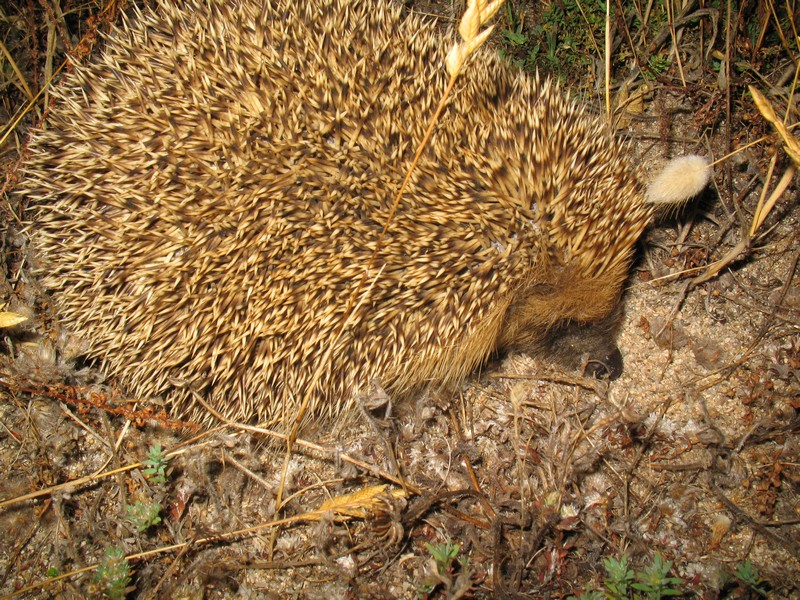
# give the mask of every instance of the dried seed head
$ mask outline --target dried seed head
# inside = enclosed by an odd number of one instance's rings
[[[674,204],[677,198],[688,199],[700,193],[707,185],[710,179],[711,171],[708,161],[705,157],[694,155],[687,155],[672,160],[665,167],[649,184],[647,190],[647,199],[650,204]]]

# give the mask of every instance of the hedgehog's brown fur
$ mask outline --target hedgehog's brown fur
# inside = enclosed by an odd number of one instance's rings
[[[226,416],[245,421],[291,422],[304,397],[312,398],[311,416],[336,415],[374,379],[397,396],[424,385],[459,381],[496,350],[541,345],[548,331],[566,322],[591,323],[616,312],[636,241],[651,217],[639,176],[600,122],[586,116],[547,81],[532,81],[484,52],[472,60],[458,82],[386,236],[349,326],[336,338],[349,301],[369,261],[400,181],[447,81],[442,63],[448,46],[431,27],[393,3],[340,0],[223,2],[159,0],[156,10],[138,13],[110,36],[105,53],[61,84],[45,130],[33,137],[22,190],[35,204],[33,240],[42,281],[52,290],[63,322],[134,396],[162,395],[184,416],[208,418],[192,400],[190,387]]]

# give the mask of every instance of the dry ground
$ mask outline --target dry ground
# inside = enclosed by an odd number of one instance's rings
[[[627,556],[632,570],[643,571],[659,555],[672,562],[672,587],[689,598],[800,597],[800,287],[798,281],[800,210],[793,178],[753,239],[717,274],[702,283],[691,280],[745,239],[761,194],[771,192],[791,163],[777,138],[768,138],[715,166],[714,186],[690,207],[653,228],[632,277],[620,345],[627,365],[623,377],[610,384],[556,371],[544,361],[517,355],[488,366],[458,390],[397,405],[393,422],[371,424],[357,414],[332,432],[310,430],[288,459],[264,434],[225,426],[213,431],[174,429],[166,416],[127,399],[86,365],[65,364],[25,345],[44,301],[26,276],[23,208],[11,195],[28,124],[41,121],[42,99],[17,126],[13,117],[59,64],[67,45],[79,56],[90,49],[94,25],[114,16],[113,5],[97,19],[75,3],[4,7],[1,38],[18,71],[5,59],[3,109],[9,127],[2,148],[5,171],[3,301],[32,321],[5,331],[0,369],[0,596],[77,598],[117,593],[139,598],[354,598],[565,597],[589,589],[608,592],[603,560]],[[633,53],[643,65],[668,64],[641,101],[630,101],[632,116],[622,124],[644,162],[694,150],[719,158],[774,130],[760,117],[744,87],[755,83],[783,117],[799,56],[793,37],[792,7],[690,5],[694,18],[677,23],[675,39],[658,37],[669,25],[628,21],[628,36],[618,22],[614,71],[622,82]],[[511,4],[501,15],[495,45],[523,68],[548,65],[547,41],[557,43],[554,63],[579,94],[599,106],[595,64],[561,55],[565,43],[591,56],[588,41],[570,35],[568,4]],[[450,4],[418,3],[416,10],[447,17],[458,12]],[[750,567],[759,572],[748,585],[734,573]],[[670,49],[679,49],[686,87]],[[797,120],[793,96],[788,122]],[[645,77],[628,87],[629,99]],[[566,7],[562,23],[553,8]],[[281,481],[283,505],[275,510]],[[168,458],[153,456],[158,445]]]

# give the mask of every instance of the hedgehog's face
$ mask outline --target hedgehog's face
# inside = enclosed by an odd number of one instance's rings
[[[586,371],[597,376],[608,375],[613,379],[622,373],[622,358],[615,341],[623,314],[621,298],[623,285],[627,277],[629,261],[624,261],[615,269],[593,276],[585,276],[576,268],[562,267],[544,270],[546,284],[540,280],[519,288],[507,309],[497,348],[502,351],[534,352],[549,357],[569,368],[587,367]]]
[[[600,378],[607,377],[612,380],[617,378],[623,373],[623,357],[615,341],[624,313],[621,301],[613,312],[603,319],[588,323],[582,323],[575,321],[563,321],[548,331],[539,348],[549,358],[569,369],[582,371],[584,375]]]
[[[607,374],[613,378],[622,374],[622,358],[615,341],[623,313],[621,300],[623,288],[628,275],[636,242],[651,219],[655,204],[677,204],[703,189],[711,175],[704,158],[692,156],[673,160],[649,186],[645,194],[639,181],[633,177],[614,179],[615,184],[580,183],[587,189],[573,189],[573,195],[568,197],[541,188],[539,192],[548,194],[547,202],[539,203],[539,218],[543,223],[535,268],[515,288],[504,315],[497,346],[500,351],[531,351],[543,353],[568,366],[575,367],[586,365],[592,374]],[[616,190],[616,194],[601,194],[604,189]],[[570,204],[571,210],[563,210],[562,203]],[[576,210],[588,206],[588,211]]]

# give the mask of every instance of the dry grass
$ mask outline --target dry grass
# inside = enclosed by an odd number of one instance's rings
[[[593,34],[592,6],[579,1],[577,9],[593,42],[555,51],[560,62],[587,75],[567,82],[586,96],[603,96],[610,124],[622,125],[643,160],[700,149],[718,158],[714,189],[697,206],[652,233],[648,252],[632,279],[628,318],[621,342],[628,363],[625,376],[611,385],[557,373],[526,357],[513,357],[479,375],[451,398],[430,397],[399,407],[395,424],[374,427],[358,422],[336,438],[292,439],[285,455],[264,440],[282,438],[273,432],[227,424],[212,431],[191,431],[158,408],[131,401],[90,369],[61,364],[29,345],[30,328],[8,323],[0,365],[0,566],[2,597],[82,597],[108,593],[110,577],[131,597],[222,597],[260,593],[267,597],[464,597],[559,597],[602,586],[604,558],[627,554],[635,565],[646,565],[657,549],[673,560],[687,597],[757,597],[756,586],[775,597],[800,597],[800,502],[800,286],[796,283],[800,221],[794,173],[797,53],[791,4],[720,5],[612,3],[603,58]],[[73,60],[86,60],[102,30],[118,16],[113,1],[97,12],[82,4],[32,3],[4,8],[0,51],[4,57],[2,158],[5,169],[3,310],[44,323],[49,309],[26,274],[24,207],[10,194],[25,155],[25,130],[47,120],[49,83]],[[538,23],[552,23],[554,4],[514,2],[500,10],[493,42],[515,60],[532,50]],[[765,581],[750,588],[732,574],[748,560]],[[438,564],[431,550],[456,541],[458,560]],[[129,581],[112,555],[121,548],[131,568]],[[449,15],[450,7],[427,3],[420,11]],[[469,77],[469,63],[451,65],[451,74]],[[158,522],[133,508],[157,505]],[[573,34],[566,15],[554,35]],[[529,39],[509,48],[510,31]],[[481,25],[468,30],[467,45],[479,37]],[[152,458],[155,445],[162,446],[161,461]]]

